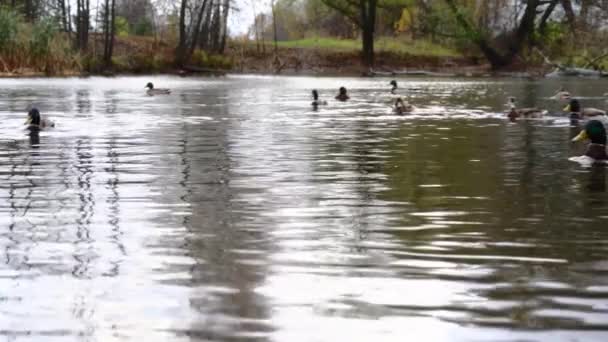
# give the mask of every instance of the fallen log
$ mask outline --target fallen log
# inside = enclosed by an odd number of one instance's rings
[[[601,71],[592,69],[575,67],[566,66],[552,61],[539,49],[535,47],[535,51],[543,58],[545,63],[554,67],[553,71],[544,76],[548,78],[567,77],[608,77],[608,72]],[[598,60],[606,56],[601,56]],[[595,59],[592,63],[596,63]]]
[[[595,78],[604,77],[608,77],[608,72],[604,72],[596,70],[582,68],[570,67],[562,67],[564,68],[556,69],[544,76],[548,78],[565,77],[588,77]]]

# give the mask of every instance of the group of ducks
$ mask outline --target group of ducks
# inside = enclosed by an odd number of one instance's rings
[[[607,112],[596,108],[582,108],[578,99],[573,98],[571,94],[562,87],[551,99],[563,101],[568,101],[568,105],[563,110],[564,112],[569,113],[571,120],[583,120],[598,116],[605,116]],[[517,108],[514,97],[510,97],[507,104],[509,111],[506,113],[510,120],[514,120],[521,117],[526,118],[539,118],[545,115],[548,111],[542,110],[536,107],[530,108]]]
[[[591,140],[584,155],[598,161],[608,161],[608,156],[606,150],[607,137],[605,128],[603,123],[597,119],[606,117],[606,112],[596,108],[583,108],[578,100],[572,97],[570,93],[562,87],[558,91],[552,98],[556,100],[567,101],[568,105],[563,109],[569,116],[572,123],[577,123],[581,120],[587,120],[584,129],[571,141]],[[531,108],[517,108],[514,97],[509,97],[507,104],[508,110],[505,114],[512,122],[519,118],[540,118],[547,114],[547,110],[543,110],[535,107]],[[394,99],[393,112],[399,115],[415,112],[415,107],[411,104],[400,97]],[[327,105],[327,101],[320,100],[319,95],[317,90],[312,90],[313,101],[312,105],[314,109],[321,105]],[[343,102],[349,100],[350,98],[345,87],[340,87],[335,99]],[[388,85],[392,86],[390,93],[395,96],[398,86],[396,80],[392,80]]]
[[[572,97],[570,93],[562,87],[551,99],[563,101],[568,101],[568,105],[562,110],[568,114],[572,124],[576,125],[581,120],[586,122],[580,133],[571,140],[574,142],[589,140],[590,141],[583,155],[590,158],[594,161],[604,162],[608,161],[608,155],[606,151],[607,137],[606,130],[603,123],[600,119],[606,119],[606,112],[600,109],[588,107],[583,108],[578,100]],[[513,121],[520,117],[527,118],[539,118],[545,115],[548,111],[535,108],[517,108],[515,105],[515,99],[511,96],[507,104],[509,108],[507,115],[510,120]]]
[[[409,102],[405,101],[400,97],[397,97],[395,100],[393,109],[395,113],[401,115],[413,112],[415,108]],[[314,109],[321,105],[327,105],[327,101],[319,100],[319,95],[317,90],[312,90],[313,102],[311,103]],[[344,102],[350,99],[347,93],[347,89],[344,87],[340,87],[338,93],[334,98],[339,101]],[[388,84],[392,86],[391,90],[391,94],[395,95],[398,88],[396,80],[393,80]]]
[[[587,120],[583,130],[571,141],[591,140],[584,155],[595,160],[604,161],[608,160],[608,156],[606,152],[607,137],[605,128],[603,123],[596,118],[601,117],[605,117],[607,112],[594,108],[582,108],[579,101],[571,96],[569,92],[562,88],[551,98],[568,101],[568,105],[563,110],[570,114],[571,121]],[[510,97],[507,104],[509,109],[506,114],[509,119],[514,120],[518,118],[540,118],[548,112],[537,108],[517,108],[514,97]],[[31,131],[37,131],[56,126],[52,120],[47,118],[43,118],[37,108],[30,108],[28,112],[26,123]],[[415,111],[415,107],[402,99],[401,97],[397,97],[394,102],[393,111],[397,114],[401,115]],[[171,93],[170,89],[162,88],[155,88],[153,83],[149,82],[146,86],[146,93],[151,96],[156,95],[167,95]],[[312,90],[313,101],[312,104],[315,108],[322,105],[327,105],[327,101],[320,100],[318,90]],[[344,102],[349,100],[350,98],[345,87],[340,87],[335,99]],[[397,82],[393,80],[389,83],[392,87],[390,93],[395,95],[398,88]]]

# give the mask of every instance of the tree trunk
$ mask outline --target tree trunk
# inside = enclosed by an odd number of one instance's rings
[[[371,68],[374,64],[374,37],[376,13],[377,0],[360,0],[361,23],[362,37],[362,60],[364,65]]]
[[[105,28],[104,33],[104,37],[103,58],[104,66],[108,69],[112,67],[112,55],[114,51],[114,33],[115,35],[114,21],[116,17],[115,9],[116,7],[116,0],[106,0],[105,10],[104,17]]]
[[[76,30],[77,30],[76,44],[78,49],[83,53],[87,51],[88,47],[89,19],[89,10],[90,6],[89,4],[89,0],[77,0]]]
[[[110,26],[110,0],[104,0],[103,17],[103,38],[104,44],[103,57],[103,61],[105,68],[110,64],[109,60],[109,56]]]
[[[33,0],[25,0],[24,3],[24,16],[27,22],[32,22],[34,21],[34,7]]]
[[[543,15],[540,20],[539,27],[539,32],[541,36],[545,36],[546,34],[546,30],[547,22],[550,17],[557,6],[559,2],[559,0],[553,0],[549,5],[543,14]]]
[[[111,67],[112,66],[112,62],[113,50],[115,38],[115,8],[116,2],[115,0],[111,0],[111,6],[110,27],[110,34],[108,52],[108,60],[107,67]]]
[[[201,36],[199,46],[204,50],[208,49],[211,45],[210,31],[211,27],[211,22],[213,11],[212,9],[215,4],[215,0],[210,0],[209,7],[205,16],[201,29]]]
[[[220,13],[221,7],[221,2],[217,1],[212,20],[211,29],[211,34],[210,39],[211,45],[211,49],[213,52],[217,52],[219,48],[220,32],[220,27],[221,19],[220,21],[221,11]]]
[[[66,10],[66,0],[59,0],[59,4],[61,13],[61,23],[65,32],[69,32],[68,20]]]
[[[68,1],[67,8],[67,32],[71,34],[72,30],[72,20],[71,11],[71,7]]]
[[[273,31],[274,49],[274,53],[276,59],[278,56],[278,41],[277,30],[276,15],[275,6],[275,2],[274,0],[271,2],[271,6],[273,25]]]
[[[188,55],[191,56],[195,49],[199,41],[199,36],[202,28],[201,27],[204,13],[207,7],[208,1],[209,0],[204,0],[199,10],[195,26],[193,29],[193,35]]]
[[[516,31],[515,39],[513,40],[507,56],[507,59],[509,62],[514,59],[517,54],[521,51],[526,41],[530,42],[532,38],[535,28],[535,21],[537,13],[537,8],[539,5],[539,0],[528,0],[524,14]]]
[[[185,21],[187,4],[187,0],[182,0],[180,8],[179,25],[179,40],[178,45],[176,51],[176,55],[175,60],[177,65],[182,67],[185,62],[185,58],[186,40],[187,39],[186,34],[186,28]]]
[[[481,33],[474,29],[464,16],[458,9],[454,1],[455,0],[444,0],[454,15],[457,21],[464,30],[467,36],[477,45],[491,65],[492,69],[498,69],[510,64],[510,61],[502,56],[493,48],[489,44],[487,40],[483,37]]]
[[[584,0],[580,1],[580,11],[579,15],[578,24],[577,26],[584,31],[586,31],[588,27],[587,26],[590,9],[590,5],[591,5],[589,0]]]
[[[575,27],[576,23],[575,16],[571,0],[561,0],[561,3],[563,8],[569,25],[572,33],[576,32],[575,31]]]
[[[228,18],[230,10],[230,0],[224,0],[224,10],[223,19],[222,30],[222,34],[219,52],[224,53],[226,45],[227,38],[228,32]]]

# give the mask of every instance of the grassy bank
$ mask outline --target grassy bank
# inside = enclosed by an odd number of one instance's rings
[[[94,32],[90,34],[88,51],[84,54],[74,49],[72,43],[73,35],[61,32],[47,22],[42,22],[32,26],[18,17],[0,11],[0,76],[8,77],[31,76],[66,76],[96,74],[110,75],[115,74],[184,73],[184,70],[176,68],[174,62],[175,42],[161,41],[153,37],[131,36],[116,37],[112,65],[108,68],[102,61],[103,35]],[[284,73],[350,75],[358,75],[369,69],[360,63],[360,40],[320,37],[300,40],[278,42],[279,52],[275,56],[272,42],[267,41],[261,50],[254,41],[230,41],[224,55],[212,55],[196,49],[187,64],[186,73],[191,72],[215,70],[232,72],[277,74]],[[401,38],[385,37],[376,40],[376,69],[395,70],[406,68],[414,68],[434,70],[449,67],[475,64],[456,51],[422,40],[413,41]]]
[[[451,57],[462,57],[462,54],[452,49],[435,44],[427,40],[412,40],[404,38],[382,37],[375,40],[375,50],[378,52],[384,52],[402,54],[408,54],[414,56]],[[361,50],[361,40],[318,37],[298,40],[286,41],[278,42],[278,46],[288,48],[319,49],[329,51],[348,51],[352,52]]]
[[[369,68],[361,64],[360,52],[362,43],[358,40],[329,38],[312,38],[308,39],[278,42],[278,56],[274,55],[273,42],[266,41],[265,44],[259,46],[254,42],[235,41],[230,44],[228,54],[234,63],[233,70],[239,72],[266,73],[287,73],[291,74],[304,73],[308,74],[357,75],[367,72]],[[456,67],[460,68],[472,66],[477,67],[477,61],[464,56],[457,51],[422,40],[416,41],[401,38],[387,37],[381,37],[375,41],[375,69],[391,71],[406,69],[446,70]]]

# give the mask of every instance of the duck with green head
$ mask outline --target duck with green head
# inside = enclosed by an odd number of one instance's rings
[[[595,160],[607,160],[608,156],[606,152],[606,146],[607,140],[606,131],[603,123],[597,120],[590,120],[585,126],[583,130],[575,137],[571,140],[574,142],[585,140],[591,140],[584,154],[584,155]]]
[[[25,124],[28,125],[28,129],[33,130],[39,130],[46,129],[51,127],[55,127],[55,123],[50,119],[42,118],[41,114],[37,108],[34,107],[29,110]]]
[[[147,89],[146,93],[149,95],[167,95],[171,93],[170,89],[164,88],[154,88],[154,86],[152,82],[148,82],[145,88],[147,88]]]
[[[594,108],[581,108],[580,102],[576,99],[571,99],[569,103],[563,110],[567,113],[569,113],[572,120],[577,120],[582,119],[599,116],[605,116],[606,112],[602,110]]]

